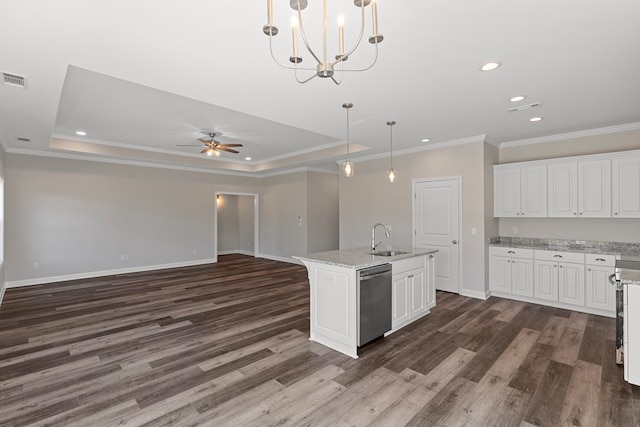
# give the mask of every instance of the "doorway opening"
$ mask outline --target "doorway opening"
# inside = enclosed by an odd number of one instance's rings
[[[214,247],[215,263],[219,255],[237,253],[258,257],[259,253],[259,195],[252,193],[220,192],[215,192],[216,201],[214,215],[214,223],[216,234]]]

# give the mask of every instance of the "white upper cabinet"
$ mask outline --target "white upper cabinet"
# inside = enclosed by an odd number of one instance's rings
[[[604,160],[584,161],[549,164],[548,169],[548,217],[581,217],[602,218],[611,216],[611,163],[609,159]]]
[[[576,162],[552,164],[548,166],[548,217],[577,217],[578,205],[578,170]]]
[[[494,216],[499,217],[547,217],[547,175],[546,166],[541,166],[516,167],[496,169],[494,173]]]
[[[584,161],[578,162],[578,216],[583,217],[602,218],[611,217],[611,162],[608,158],[604,160]]]
[[[623,218],[640,218],[640,155],[617,158],[613,160],[613,193],[612,197],[613,205],[613,216]]]
[[[553,217],[576,218],[640,218],[640,150],[622,152],[608,153],[506,164],[494,165],[494,217]]]

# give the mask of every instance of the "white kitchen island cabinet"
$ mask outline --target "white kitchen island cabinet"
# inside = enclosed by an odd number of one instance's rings
[[[624,379],[632,384],[640,385],[640,326],[640,287],[640,283],[635,284],[626,284],[623,289],[624,295]]]
[[[438,250],[427,248],[408,250],[399,255],[389,256],[370,255],[368,247],[352,249],[322,252],[293,257],[302,261],[307,268],[310,285],[310,339],[354,358],[358,358],[358,329],[359,301],[357,277],[358,270],[388,263],[392,265],[392,329],[389,334],[429,313],[429,309],[435,305],[435,292],[433,270],[433,255]]]

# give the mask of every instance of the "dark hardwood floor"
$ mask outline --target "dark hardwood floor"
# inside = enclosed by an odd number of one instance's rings
[[[309,316],[309,291],[305,268],[296,265],[238,255],[226,255],[217,264],[10,289],[0,309],[0,425],[125,426],[190,425],[233,426],[303,425],[314,426],[484,426],[572,425],[577,426],[640,426],[640,388],[625,383],[622,368],[614,363],[615,324],[613,319],[496,298],[483,301],[440,292],[431,314],[400,331],[363,348],[357,361],[308,340]]]

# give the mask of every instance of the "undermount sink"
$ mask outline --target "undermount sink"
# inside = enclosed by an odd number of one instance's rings
[[[387,256],[385,257],[400,255],[408,253],[407,251],[393,250],[381,250],[383,251],[378,251],[370,252],[371,255],[383,256]]]

